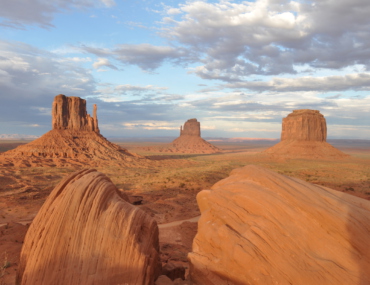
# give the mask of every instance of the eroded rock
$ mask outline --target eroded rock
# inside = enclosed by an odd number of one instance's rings
[[[78,97],[68,97],[62,94],[58,94],[54,99],[52,106],[52,128],[62,130],[68,129],[69,130],[74,130],[93,131],[99,133],[98,123],[97,116],[97,107],[94,103],[93,118],[88,114],[86,110],[86,100],[82,99]]]
[[[317,110],[302,109],[300,110],[295,110],[282,120],[282,126],[281,141],[287,140],[298,141],[316,141],[325,142],[327,135],[327,130],[326,121],[323,115]]]
[[[344,158],[348,156],[328,143],[326,142],[327,134],[327,128],[326,121],[323,115],[317,110],[302,109],[300,110],[295,110],[282,120],[282,124],[281,141],[274,146],[264,151],[264,152],[274,156],[282,156],[290,158],[328,159],[333,159]]]
[[[69,166],[89,165],[94,167],[106,164],[117,164],[121,166],[142,166],[146,163],[145,159],[136,154],[128,152],[127,150],[109,141],[100,134],[98,125],[97,112],[97,108],[94,104],[93,118],[86,113],[86,100],[76,97],[67,97],[64,95],[57,95],[54,100],[52,108],[52,123],[53,129],[34,141],[16,148],[0,154],[0,165],[7,166],[29,167],[38,166],[58,166],[62,167]]]
[[[279,284],[370,284],[370,249],[367,244],[370,237],[370,202],[359,198],[324,187],[311,184],[295,178],[291,178],[260,167],[250,165],[245,167],[233,170],[229,177],[218,182],[209,190],[202,190],[196,198],[201,211],[201,217],[198,224],[198,232],[193,243],[193,252],[188,255],[190,262],[190,275],[193,282],[198,285],[249,284],[260,285]]]
[[[191,136],[195,136],[199,137],[201,136],[200,127],[200,122],[196,121],[198,120],[194,118],[193,119],[189,119],[189,120],[185,122],[184,127],[181,126],[180,129],[180,136],[187,136],[185,135]]]
[[[130,204],[127,197],[122,195],[106,175],[93,170],[83,170],[74,173],[58,184],[48,198],[31,224],[24,240],[17,277],[17,284],[43,284],[47,285],[78,284],[153,284],[160,272],[158,236],[158,229],[156,221],[138,208]]]

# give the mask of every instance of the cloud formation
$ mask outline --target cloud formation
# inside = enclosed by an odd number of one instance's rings
[[[111,7],[115,5],[114,0],[55,0],[51,1],[45,0],[12,0],[10,1],[2,1],[0,12],[0,26],[19,29],[25,29],[27,25],[35,25],[44,28],[48,28],[53,27],[52,21],[55,14],[63,12],[75,8],[80,9],[84,9],[96,6],[102,6]]]

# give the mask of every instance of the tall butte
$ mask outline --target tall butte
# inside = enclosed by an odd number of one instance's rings
[[[60,94],[55,97],[52,106],[52,130],[48,132],[41,137],[25,145],[21,145],[15,149],[0,154],[0,164],[7,166],[18,166],[22,167],[39,166],[59,166],[84,165],[97,166],[103,164],[117,164],[123,166],[142,165],[145,160],[137,155],[129,152],[121,147],[112,143],[100,134],[97,116],[97,106],[94,104],[93,117],[88,114],[86,110],[86,100],[76,97],[70,97]]]
[[[196,121],[198,120],[194,118],[186,121],[183,127],[180,127],[180,136],[171,143],[174,152],[189,153],[216,153],[221,151],[220,149],[201,138],[200,122]]]
[[[100,133],[98,126],[97,113],[97,106],[98,105],[94,104],[93,117],[87,114],[86,107],[86,100],[82,99],[78,97],[68,97],[59,93],[54,99],[52,106],[52,129],[67,130],[65,129],[76,130],[93,131],[97,133]]]
[[[282,120],[282,126],[281,141],[274,146],[266,150],[264,152],[272,155],[283,156],[294,158],[314,158],[318,159],[323,158],[323,159],[330,158],[343,158],[348,156],[328,143],[326,142],[327,134],[327,127],[325,118],[318,110],[301,109],[299,110],[295,110]]]

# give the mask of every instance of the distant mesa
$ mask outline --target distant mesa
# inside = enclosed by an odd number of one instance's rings
[[[112,143],[100,134],[97,115],[97,107],[95,104],[92,118],[86,111],[86,100],[76,97],[70,97],[60,94],[55,97],[52,106],[52,130],[48,132],[39,138],[25,145],[21,145],[15,149],[0,154],[0,164],[7,166],[19,166],[23,167],[38,166],[83,166],[87,163],[91,166],[97,166],[103,164],[118,164],[122,166],[136,165],[143,164],[145,160],[139,156],[129,152],[125,149],[117,145]]]
[[[229,177],[218,182],[209,190],[204,190],[196,195],[201,214],[198,224],[198,232],[194,239],[192,251],[188,256],[190,263],[190,277],[195,285],[247,284],[261,285],[270,284],[370,284],[370,250],[368,244],[370,233],[370,201],[369,201],[321,186],[308,183],[299,179],[284,176],[258,166],[250,165],[232,171]]]
[[[180,126],[180,136],[171,143],[164,147],[141,147],[140,149],[147,151],[155,151],[169,153],[176,153],[199,154],[209,154],[221,152],[222,150],[201,138],[201,133],[200,122],[196,121],[198,120],[194,118],[185,122],[184,126]]]
[[[295,110],[282,120],[282,124],[281,141],[274,146],[264,151],[264,152],[272,155],[289,157],[292,158],[314,158],[318,159],[343,158],[348,156],[328,143],[326,142],[327,134],[327,127],[325,118],[318,110],[301,109],[299,110]]]
[[[41,284],[48,285],[76,284],[126,284],[153,285],[161,270],[159,255],[158,226],[155,220],[139,208],[130,204],[127,197],[119,191],[107,176],[95,170],[85,170],[75,172],[59,183],[51,193],[32,222],[27,232],[22,249],[17,274],[16,284],[27,285]]]

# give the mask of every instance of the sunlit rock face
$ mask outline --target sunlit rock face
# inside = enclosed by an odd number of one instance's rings
[[[95,170],[82,170],[72,174],[57,185],[48,198],[31,224],[25,238],[17,274],[17,284],[42,284],[46,285],[79,284],[153,284],[160,271],[159,255],[158,230],[157,224],[154,219],[138,208],[128,203],[128,198],[117,189],[107,176]]]
[[[218,182],[209,190],[203,190],[196,197],[202,215],[198,223],[198,232],[193,242],[192,252],[188,256],[190,263],[190,276],[195,285],[251,284],[255,285],[290,284],[370,284],[370,202],[366,200],[294,178],[288,177],[257,166],[250,165],[232,171],[229,177]]]
[[[341,159],[349,156],[347,155],[326,142],[327,134],[327,129],[325,117],[316,110],[303,109],[301,110],[295,110],[282,120],[282,124],[281,141],[276,145],[265,150],[264,153],[278,157],[294,158],[317,159]]]
[[[199,137],[201,136],[200,127],[200,122],[196,121],[198,120],[194,118],[195,119],[190,119],[185,122],[184,127],[181,126],[180,129],[180,136],[195,136]]]
[[[55,96],[52,106],[52,129],[58,129],[63,130],[65,129],[74,130],[93,131],[99,133],[98,123],[97,116],[97,107],[94,103],[93,117],[87,114],[86,107],[86,100],[82,99],[78,97],[68,97],[62,94]]]
[[[7,166],[34,167],[32,166],[78,166],[89,165],[94,167],[109,164],[115,164],[121,166],[141,166],[146,163],[145,159],[109,141],[100,134],[97,116],[97,108],[94,104],[93,117],[86,113],[86,101],[78,97],[68,97],[64,95],[56,95],[52,104],[52,125],[53,129],[37,139],[27,144],[0,154],[0,165]]]
[[[184,127],[180,126],[180,136],[171,143],[171,147],[168,148],[168,152],[187,153],[216,153],[221,151],[220,149],[208,142],[201,138],[200,122],[197,121],[197,119],[190,119],[184,123]]]
[[[288,117],[283,118],[282,125],[281,141],[287,140],[306,141],[316,141],[325,142],[327,135],[327,130],[326,121],[323,115],[317,110],[302,109],[300,110],[295,110],[287,116]]]

